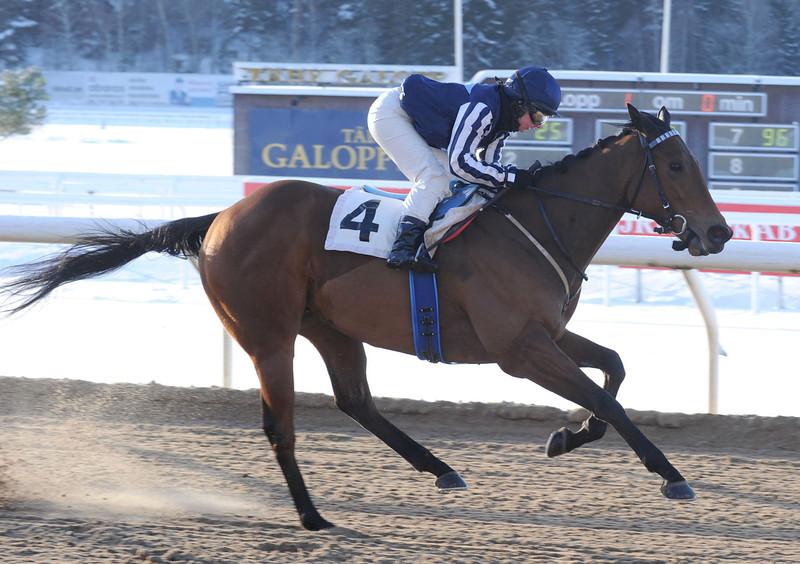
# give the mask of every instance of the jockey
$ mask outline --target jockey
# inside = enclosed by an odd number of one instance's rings
[[[403,203],[398,235],[387,261],[387,267],[395,269],[414,269],[429,272],[438,271],[438,265],[425,253],[415,256],[436,205],[449,194],[450,181],[454,178],[491,187],[526,187],[532,183],[532,171],[501,163],[501,150],[510,133],[542,127],[549,117],[556,116],[561,100],[561,89],[554,77],[544,68],[529,66],[517,70],[512,77],[493,85],[438,82],[419,74],[410,74],[400,86],[382,93],[371,106],[368,116],[368,125],[371,135],[402,172],[414,185]]]

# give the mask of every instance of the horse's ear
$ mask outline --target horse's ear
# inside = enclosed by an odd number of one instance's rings
[[[636,129],[641,131],[642,129],[641,123],[642,123],[640,112],[632,105],[628,103],[627,106],[628,112],[631,119],[631,123]]]
[[[658,113],[658,119],[662,121],[668,126],[670,126],[671,116],[666,107],[662,106]]]

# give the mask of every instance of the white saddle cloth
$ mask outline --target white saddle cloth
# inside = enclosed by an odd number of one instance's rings
[[[402,207],[402,200],[378,195],[365,191],[360,185],[347,190],[338,198],[331,215],[327,237],[324,246],[325,250],[347,251],[386,259],[395,241]],[[436,220],[425,234],[425,243],[428,248],[439,240],[449,228],[479,209],[486,200],[476,196],[469,204],[451,209],[440,219]],[[430,253],[435,253],[436,247]]]

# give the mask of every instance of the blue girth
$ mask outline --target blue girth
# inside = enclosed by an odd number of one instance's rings
[[[412,321],[412,329],[416,354],[418,358],[434,363],[445,362],[442,356],[439,326],[438,299],[436,277],[435,273],[417,273],[411,270],[409,275]]]

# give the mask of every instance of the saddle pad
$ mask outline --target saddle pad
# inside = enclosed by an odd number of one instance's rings
[[[327,237],[324,246],[325,250],[348,251],[380,258],[387,258],[395,241],[402,204],[401,200],[369,193],[359,186],[345,190],[337,200],[331,215]]]
[[[402,200],[368,192],[361,186],[355,186],[345,191],[337,200],[332,212],[324,248],[328,250],[347,251],[387,259],[396,238],[398,224],[402,208]],[[437,218],[425,234],[425,245],[430,248],[443,237],[451,227],[470,215],[482,206],[486,199],[472,192],[456,207],[437,208]],[[431,254],[436,251],[433,247]]]

